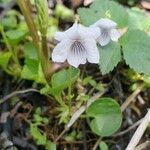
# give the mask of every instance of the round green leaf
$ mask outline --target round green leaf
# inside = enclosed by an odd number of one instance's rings
[[[114,99],[108,98],[100,98],[100,99],[91,104],[87,111],[88,116],[94,118],[90,123],[92,131],[97,134],[103,137],[112,135],[115,131],[116,132],[121,125],[122,120],[122,116],[121,111],[119,105]]]

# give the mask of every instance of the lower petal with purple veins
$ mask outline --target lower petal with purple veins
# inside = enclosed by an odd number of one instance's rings
[[[75,41],[71,46],[71,47],[68,53],[67,60],[69,64],[77,68],[80,64],[85,64],[86,62],[86,56],[87,56],[85,48],[83,44],[79,41]]]

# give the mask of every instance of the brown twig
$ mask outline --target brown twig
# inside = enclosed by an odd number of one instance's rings
[[[112,136],[115,137],[121,136],[127,133],[136,127],[141,123],[143,119],[141,119],[136,122],[131,126],[127,129],[118,133],[117,133],[114,135]]]
[[[1,99],[0,100],[0,105],[5,102],[9,99],[19,94],[24,94],[30,92],[40,92],[38,90],[34,89],[30,88],[32,89],[21,90],[19,91],[15,91],[7,95]]]
[[[96,150],[98,146],[102,139],[102,137],[100,137],[96,142],[93,147],[92,150]]]
[[[146,150],[150,149],[150,141],[147,141],[139,145],[134,149],[136,150]]]
[[[141,85],[128,97],[122,105],[121,108],[122,113],[123,112],[135,98],[141,91],[143,89],[144,85],[143,84]]]

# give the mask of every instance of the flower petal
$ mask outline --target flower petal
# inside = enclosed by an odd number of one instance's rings
[[[110,33],[110,36],[112,41],[116,41],[117,42],[120,36],[120,34],[118,30],[116,29],[112,29]]]
[[[87,56],[85,48],[84,48],[80,46],[75,47],[77,48],[73,47],[73,49],[71,49],[68,53],[67,60],[69,64],[77,68],[80,64],[85,64],[86,62],[86,56]]]
[[[79,34],[79,27],[80,25],[76,23],[74,23],[72,27],[70,27],[67,31],[66,29],[65,33],[70,40],[75,40],[79,38],[80,37]]]
[[[82,40],[92,38],[96,40],[99,36],[100,36],[101,32],[100,28],[96,27],[83,27],[81,26],[79,31],[81,39]]]
[[[101,46],[103,46],[107,45],[110,41],[111,39],[109,33],[110,35],[109,30],[108,32],[105,28],[104,30],[102,30],[101,34],[97,40]]]
[[[62,41],[62,40],[67,38],[66,34],[64,33],[66,32],[57,32],[56,31],[55,36],[54,38],[58,41]]]
[[[70,49],[72,42],[69,40],[63,40],[63,41],[58,44],[57,44],[52,53],[52,60],[55,62],[64,62],[66,60],[68,52]]]
[[[98,37],[99,35],[100,37],[100,28],[96,27],[91,27],[91,28],[83,26],[79,24],[75,23],[76,24],[72,24],[74,25],[66,31],[64,32],[67,36],[69,39],[74,40],[80,40],[90,38],[92,37],[93,38],[96,40]]]
[[[100,56],[99,55],[99,51],[96,44],[96,41],[92,39],[88,39],[90,40],[85,40],[84,42],[84,46],[85,46],[87,54],[87,58],[88,62],[93,63],[97,63],[95,64],[99,63]]]
[[[92,25],[94,28],[94,26],[96,27],[105,28],[109,28],[107,29],[111,28],[114,28],[118,25],[113,21],[112,20],[105,18],[103,18],[101,19]]]

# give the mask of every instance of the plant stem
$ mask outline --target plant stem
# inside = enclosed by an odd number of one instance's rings
[[[47,40],[46,34],[45,36],[42,36],[42,49],[45,60],[44,58],[45,63],[44,61],[45,66],[44,67],[46,77],[48,74],[49,63],[49,60],[48,55],[49,57],[48,53]]]
[[[48,59],[48,55],[47,42],[47,37],[46,36],[42,36],[42,47],[44,55],[46,59],[47,61]]]
[[[54,97],[56,98],[56,99],[60,105],[64,107],[65,106],[66,107],[67,106],[63,100],[62,99],[61,95],[60,94]]]
[[[30,4],[29,1],[23,0],[17,0],[17,2],[24,16],[30,32],[33,40],[35,44],[39,44],[39,42],[40,40],[38,35],[37,32],[36,26],[33,20],[32,15],[30,9],[26,4],[26,1],[29,5]]]
[[[38,51],[39,61],[40,59],[42,67],[45,77],[47,76],[47,75],[49,63],[48,62],[48,55],[44,52],[47,51],[46,38],[42,39],[42,47],[40,44],[40,39],[38,35],[36,26],[33,20],[32,14],[30,8],[31,10],[31,4],[29,0],[17,0],[17,2],[24,16],[29,29],[29,31],[31,34],[33,41],[37,47]],[[43,50],[45,51],[42,51]]]
[[[68,97],[69,109],[71,109],[71,98],[72,100],[71,92],[72,91],[71,87],[72,89],[71,84],[71,66],[69,66],[69,80],[68,93]]]

